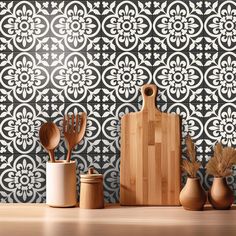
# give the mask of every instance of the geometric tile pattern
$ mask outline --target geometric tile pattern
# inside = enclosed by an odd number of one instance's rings
[[[39,142],[38,131],[42,123],[52,119],[61,129],[63,114],[85,111],[89,117],[85,137],[73,153],[72,157],[77,163],[77,174],[85,172],[91,166],[104,175],[105,198],[107,202],[119,202],[120,128],[120,118],[123,114],[140,110],[142,106],[142,99],[140,95],[140,87],[146,83],[155,83],[158,87],[157,107],[162,111],[180,114],[182,118],[182,138],[189,132],[197,145],[198,158],[202,164],[199,175],[206,190],[210,187],[212,178],[205,173],[205,166],[212,154],[212,149],[216,142],[220,141],[225,145],[236,147],[236,40],[236,1],[210,0],[169,0],[159,1],[155,0],[145,1],[138,0],[116,1],[103,0],[91,1],[45,1],[0,1],[0,202],[45,202],[45,166],[48,156]],[[58,159],[65,159],[66,149],[63,136],[55,152]],[[232,176],[227,179],[236,194],[236,177]],[[186,154],[183,141],[183,155]]]

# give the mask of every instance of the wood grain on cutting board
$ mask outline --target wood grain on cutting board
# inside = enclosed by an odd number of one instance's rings
[[[121,122],[121,153],[120,176],[120,201],[121,205],[179,205],[179,196],[181,185],[180,177],[181,141],[180,119],[179,115],[160,112],[155,106],[155,102],[157,91],[157,86],[149,84],[142,87],[141,90],[143,98],[143,106],[141,111],[127,114],[122,117]]]

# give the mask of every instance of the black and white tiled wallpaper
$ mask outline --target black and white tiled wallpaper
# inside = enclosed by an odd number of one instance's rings
[[[87,111],[88,121],[85,138],[73,153],[72,159],[77,161],[77,173],[85,172],[91,166],[104,175],[105,200],[109,202],[119,202],[120,124],[120,117],[125,113],[137,111],[142,107],[142,101],[139,88],[146,83],[155,83],[159,89],[157,107],[162,111],[179,113],[182,118],[182,137],[190,133],[197,145],[198,158],[202,163],[200,177],[207,190],[211,184],[212,178],[205,174],[205,166],[212,154],[212,148],[217,141],[221,141],[224,145],[236,146],[236,1],[214,0],[189,0],[111,1],[107,0],[75,1],[0,1],[0,202],[45,202],[45,166],[48,156],[39,143],[38,130],[42,123],[51,120],[61,128],[64,113]],[[56,155],[58,159],[64,159],[66,149],[62,136]],[[236,177],[228,177],[228,182],[236,192]]]

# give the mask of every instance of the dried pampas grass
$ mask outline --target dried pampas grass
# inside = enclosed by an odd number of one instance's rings
[[[236,151],[235,149],[231,147],[225,147],[224,149],[221,143],[217,143],[214,149],[214,155],[209,161],[206,166],[207,173],[214,176],[215,177],[224,177],[232,175],[232,166],[235,165],[236,165]]]
[[[197,176],[197,173],[199,169],[201,164],[197,161],[196,157],[196,153],[195,146],[192,140],[190,135],[187,135],[186,139],[187,153],[187,159],[183,160],[182,163],[182,167],[183,171],[187,173],[189,177],[194,178],[198,177]]]

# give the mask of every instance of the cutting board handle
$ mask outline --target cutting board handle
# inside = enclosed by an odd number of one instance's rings
[[[143,99],[143,103],[142,110],[153,110],[151,109],[156,110],[154,109],[159,110],[156,107],[155,102],[157,94],[157,90],[158,90],[156,85],[152,84],[146,84],[141,87],[141,91]]]

